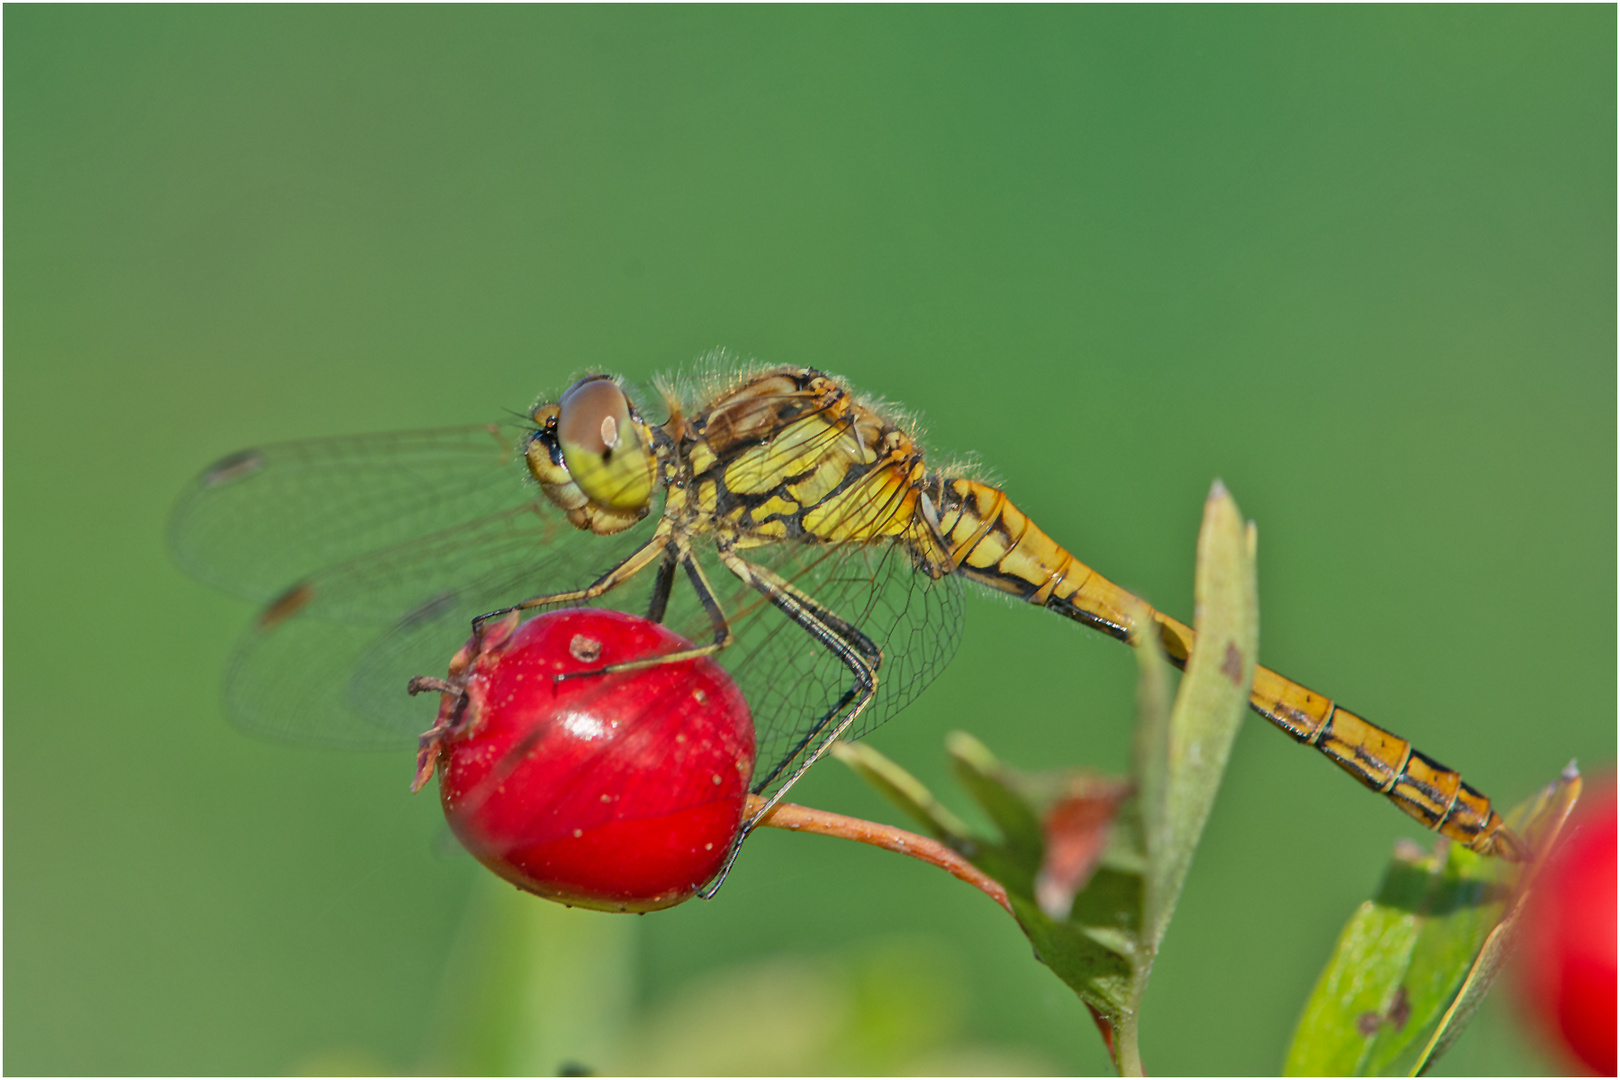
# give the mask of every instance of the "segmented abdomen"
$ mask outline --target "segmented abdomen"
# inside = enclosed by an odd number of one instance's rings
[[[948,563],[959,573],[1127,641],[1133,639],[1134,611],[1147,610],[1156,623],[1166,654],[1183,668],[1197,642],[1196,632],[1102,577],[1052,540],[996,488],[972,480],[935,477],[926,488],[940,500],[932,510]],[[1250,695],[1251,708],[1299,741],[1316,748],[1366,786],[1381,793],[1416,820],[1478,852],[1522,859],[1523,847],[1491,807],[1490,800],[1462,781],[1459,774],[1412,748],[1410,743],[1269,669],[1257,665]]]

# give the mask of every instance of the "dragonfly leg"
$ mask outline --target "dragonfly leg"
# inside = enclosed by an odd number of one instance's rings
[[[471,621],[474,638],[481,637],[484,626],[489,622],[515,612],[545,606],[593,600],[623,584],[648,567],[656,559],[663,556],[669,543],[671,530],[667,524],[661,524],[648,543],[634,552],[591,584],[583,588],[537,596],[508,607],[481,614]]]
[[[744,840],[780,801],[785,794],[870,705],[875,696],[881,652],[862,632],[769,570],[749,563],[728,550],[721,549],[719,556],[728,569],[757,591],[842,661],[855,677],[855,683],[800,743],[788,761],[810,745],[811,752],[795,769],[759,810],[744,822],[719,872],[697,895],[707,900],[715,895],[732,868]],[[756,787],[756,793],[779,775],[774,773]]]
[[[660,566],[654,583],[653,592],[648,606],[647,617],[650,622],[663,623],[668,601],[670,596],[678,563],[675,553],[672,548],[666,547],[664,560]]]
[[[558,676],[559,680],[603,675],[679,662],[716,653],[728,647],[734,641],[731,626],[700,566],[684,540],[676,540],[671,547],[679,545],[676,560],[665,564],[672,567],[678,564],[684,568],[699,600],[714,627],[714,639],[710,644],[631,661],[612,664],[593,670],[570,673]]]
[[[743,581],[763,594],[772,604],[824,646],[849,669],[856,683],[800,744],[798,751],[811,750],[761,809],[744,826],[743,836],[761,819],[868,707],[875,696],[882,652],[858,629],[767,568],[748,563],[731,551],[720,550],[721,561]]]
[[[732,552],[722,551],[720,557],[725,565],[745,582],[760,592],[791,619],[804,625],[794,610],[789,608],[780,597],[806,612],[834,633],[875,671],[882,664],[882,652],[868,637],[852,624],[791,583],[768,569],[745,561]],[[747,570],[746,574],[739,571],[739,566]]]

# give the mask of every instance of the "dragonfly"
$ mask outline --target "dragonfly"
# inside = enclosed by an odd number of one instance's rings
[[[855,392],[839,377],[807,367],[735,367],[656,382],[649,394],[609,374],[591,373],[510,423],[274,443],[230,455],[202,471],[184,491],[171,518],[170,541],[177,560],[191,575],[263,605],[229,662],[226,709],[238,725],[270,737],[356,748],[408,745],[434,722],[433,705],[404,693],[412,678],[443,667],[451,651],[495,617],[588,604],[644,612],[695,643],[670,659],[712,653],[739,684],[754,714],[759,748],[750,788],[761,797],[742,837],[837,740],[863,737],[910,703],[954,656],[964,620],[964,583],[977,583],[1133,644],[1154,633],[1171,662],[1183,668],[1197,647],[1197,632],[1103,577],[1049,537],[998,488],[959,465],[930,466],[906,412]],[[1448,767],[1326,696],[1257,664],[1250,693],[1252,711],[1333,762],[1423,825],[1482,854],[1522,860],[1526,849],[1482,795]]]

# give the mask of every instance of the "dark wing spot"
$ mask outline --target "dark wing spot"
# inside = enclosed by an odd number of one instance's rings
[[[256,450],[246,450],[228,456],[215,463],[201,475],[200,482],[205,488],[216,488],[240,480],[255,473],[262,468],[264,461],[262,453]]]
[[[315,596],[315,588],[310,582],[302,582],[292,587],[270,602],[258,617],[257,624],[258,629],[266,631],[272,629],[298,614],[312,602]]]

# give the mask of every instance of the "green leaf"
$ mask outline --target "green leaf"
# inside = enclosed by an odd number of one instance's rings
[[[1075,897],[1068,920],[1056,920],[1041,910],[1033,892],[1044,854],[1042,815],[1051,800],[1097,780],[1077,773],[1024,774],[1003,764],[981,743],[966,734],[954,733],[947,739],[957,777],[1003,834],[995,838],[978,836],[942,807],[936,797],[906,771],[868,746],[859,745],[856,752],[838,756],[909,814],[926,825],[950,829],[949,841],[976,865],[1003,885],[1019,922],[1040,960],[1097,1012],[1118,1017],[1128,992],[1143,890],[1141,857],[1131,849],[1129,837],[1111,842],[1087,887]]]
[[[968,856],[1010,891],[1032,898],[1044,844],[1038,809],[1029,805],[1024,793],[1019,791],[1012,772],[975,738],[962,732],[954,732],[947,736],[946,745],[957,780],[986,813],[1001,834],[1000,843],[983,845],[978,856]]]
[[[1220,784],[1233,742],[1245,716],[1258,647],[1258,618],[1255,576],[1255,531],[1252,523],[1245,527],[1236,503],[1217,480],[1206,503],[1198,544],[1195,601],[1197,640],[1169,720],[1162,808],[1144,803],[1144,820],[1159,822],[1146,833],[1150,869],[1145,940],[1149,954],[1157,950],[1172,914]],[[1147,775],[1138,780],[1146,787]]]
[[[1500,866],[1483,866],[1484,859],[1460,845],[1452,844],[1419,920],[1419,931],[1396,986],[1393,1000],[1368,1050],[1364,1071],[1374,1075],[1405,1074],[1411,1070],[1411,1057],[1424,1031],[1432,1031],[1456,994],[1459,976],[1471,966],[1481,943],[1500,919],[1507,891],[1497,881]]]
[[[1175,906],[1246,708],[1257,650],[1258,622],[1255,588],[1255,534],[1218,481],[1207,500],[1198,545],[1196,589],[1199,638],[1177,693],[1148,608],[1136,612],[1140,667],[1131,800],[1119,807],[1122,784],[1074,772],[1022,773],[1003,765],[980,741],[958,732],[947,743],[957,779],[997,826],[999,838],[975,837],[911,776],[866,747],[839,755],[899,806],[1001,883],[1036,956],[1081,997],[1113,1034],[1116,1061],[1124,1072],[1142,1071],[1135,1043],[1136,1016],[1156,953]],[[1053,812],[1067,806],[1086,821],[1067,823],[1072,830],[1085,831],[1098,804],[1116,813],[1100,858],[1096,857],[1095,835],[1054,835],[1053,841],[1073,848],[1048,865],[1048,828],[1063,829]],[[1045,910],[1036,898],[1037,879],[1044,885]]]
[[[1132,768],[1138,796],[1137,810],[1144,856],[1150,848],[1163,848],[1168,829],[1165,821],[1169,765],[1170,721],[1174,701],[1172,668],[1166,658],[1149,608],[1142,604],[1130,613],[1133,624],[1140,629],[1135,639],[1138,673]]]
[[[1032,897],[1009,891],[1009,897],[1021,927],[1035,949],[1036,958],[1046,965],[1087,1004],[1105,1017],[1117,1017],[1124,1007],[1132,970],[1130,935],[1106,926],[1087,926],[1075,921],[1078,911],[1066,921],[1057,921],[1046,915]],[[1127,889],[1122,898],[1139,902],[1139,892],[1132,895]],[[1128,914],[1116,910],[1108,913],[1128,921]]]
[[[1137,1015],[1156,958],[1224,774],[1234,739],[1246,713],[1258,648],[1258,606],[1255,569],[1256,533],[1252,522],[1245,526],[1236,503],[1218,480],[1207,498],[1198,541],[1195,592],[1197,641],[1173,705],[1166,711],[1170,678],[1156,627],[1144,608],[1135,615],[1139,663],[1138,718],[1132,747],[1147,867],[1142,928],[1135,953],[1127,1007],[1116,1025],[1116,1054],[1122,1073],[1140,1074],[1142,1069],[1137,1042]]]
[[[936,838],[971,856],[967,849],[978,842],[969,826],[953,813],[919,781],[909,773],[864,743],[837,742],[832,746],[831,753],[875,788]]]
[[[1446,906],[1440,875],[1443,869],[1440,857],[1406,841],[1397,846],[1376,899],[1362,903],[1341,933],[1328,967],[1321,976],[1299,1024],[1284,1070],[1286,1075],[1363,1075],[1377,1045],[1385,1058],[1398,1048],[1388,1036],[1402,1037],[1412,1030],[1413,1001],[1405,982],[1424,929],[1426,908]]]
[[[947,736],[946,745],[957,779],[987,813],[1002,835],[1004,847],[1031,856],[1033,866],[1038,864],[1043,841],[1039,813],[1027,800],[1013,771],[1004,765],[979,740],[964,732],[952,732]]]
[[[1558,780],[1506,815],[1507,824],[1523,837],[1534,856],[1529,868],[1521,872],[1524,879],[1507,915],[1490,933],[1465,977],[1456,998],[1436,1026],[1436,1030],[1418,1056],[1411,1075],[1419,1075],[1427,1071],[1464,1030],[1497,977],[1507,957],[1535,878],[1544,864],[1580,796],[1582,781],[1573,760]]]
[[[1287,1075],[1406,1075],[1425,1070],[1465,1027],[1500,968],[1517,916],[1505,912],[1523,902],[1525,869],[1504,860],[1481,857],[1461,845],[1441,841],[1443,853],[1425,853],[1408,841],[1399,842],[1376,899],[1363,903],[1347,925],[1303,1013],[1284,1067]],[[1509,824],[1525,838],[1533,851],[1546,851],[1579,791],[1579,777],[1570,774],[1506,816]]]

